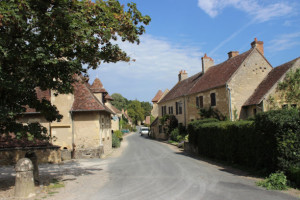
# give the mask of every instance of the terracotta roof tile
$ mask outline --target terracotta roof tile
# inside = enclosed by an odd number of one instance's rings
[[[198,73],[186,79],[177,83],[166,95],[160,102],[161,103],[186,95],[189,91],[200,78],[201,78],[202,74],[201,72]]]
[[[202,76],[188,93],[189,94],[197,93],[206,91],[207,90],[219,87],[225,85],[227,82],[236,71],[241,65],[243,62],[254,49],[252,49],[247,51],[242,54],[236,56],[229,59],[224,62],[214,66],[210,67]]]
[[[106,96],[105,94],[105,99],[108,100],[114,101],[112,100],[114,100],[108,93]]]
[[[200,72],[182,81],[177,83],[170,91],[160,102],[168,101],[182,96],[201,92],[225,85],[226,83],[241,65],[243,62],[254,49],[250,49],[250,50],[243,53],[225,61],[225,62],[219,64],[211,67],[203,74]]]
[[[107,92],[104,88],[102,83],[99,78],[96,78],[91,86],[89,87],[92,92],[95,93],[107,93]]]
[[[154,98],[153,97],[152,102],[158,102],[162,96],[163,94],[163,93],[160,89],[156,94]]]
[[[74,101],[71,110],[74,111],[102,111],[100,110],[111,112],[108,108],[98,101],[98,100],[88,88],[87,85],[82,82],[80,78],[79,77],[78,82],[74,83],[73,88],[74,86]]]
[[[267,76],[259,85],[252,95],[250,97],[245,103],[244,106],[254,105],[258,104],[262,101],[264,97],[268,92],[279,80],[295,63],[296,61],[300,59],[300,57],[297,58],[272,69]]]
[[[122,113],[122,112],[112,105],[111,104],[111,109],[114,113],[118,114]]]

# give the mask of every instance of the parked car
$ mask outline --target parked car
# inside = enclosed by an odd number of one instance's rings
[[[141,135],[144,134],[149,134],[149,128],[147,127],[141,127],[140,129],[140,133]]]

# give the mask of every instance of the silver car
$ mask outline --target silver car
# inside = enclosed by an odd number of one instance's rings
[[[147,127],[142,127],[140,128],[140,132],[141,136],[143,134],[148,134],[149,132],[149,128]]]

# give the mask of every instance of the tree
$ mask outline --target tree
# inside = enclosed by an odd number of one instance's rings
[[[150,116],[151,114],[152,106],[150,102],[143,102],[145,101],[141,102],[141,105],[144,111],[144,119],[146,116]]]
[[[87,0],[12,0],[8,1],[0,1],[0,100],[0,135],[14,131],[19,137],[27,137],[28,133],[37,138],[44,138],[46,130],[37,123],[24,125],[16,122],[17,117],[26,110],[26,105],[37,110],[49,121],[54,121],[62,118],[55,106],[45,99],[37,100],[36,88],[43,90],[50,89],[62,94],[72,92],[72,85],[75,81],[74,74],[87,76],[87,68],[96,69],[101,63],[106,62],[130,61],[130,57],[112,41],[119,39],[133,43],[139,43],[139,36],[145,32],[144,26],[150,22],[150,17],[142,15],[137,9],[134,3],[127,4],[127,9],[116,0],[110,0],[106,1],[100,0],[93,3]]]
[[[112,100],[112,105],[114,106],[121,111],[123,109],[127,109],[128,103],[129,102],[127,98],[123,97],[122,95],[118,93],[115,93],[111,95],[114,100],[113,102]]]
[[[296,105],[300,106],[300,69],[298,68],[299,69],[289,71],[286,75],[283,81],[278,84],[277,90],[282,93],[281,94],[281,95],[288,103],[293,104],[298,104]]]
[[[137,100],[133,100],[133,102],[132,100],[128,106],[128,113],[129,117],[133,120],[136,125],[137,123],[137,121],[143,121],[144,119],[144,111],[142,107],[141,106],[141,102],[140,102]]]

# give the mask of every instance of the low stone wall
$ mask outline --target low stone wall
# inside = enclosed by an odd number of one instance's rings
[[[75,159],[79,159],[94,158],[100,158],[100,156],[104,153],[104,149],[102,145],[101,147],[92,149],[76,149],[75,152]]]
[[[28,152],[34,152],[36,155],[38,164],[43,163],[60,163],[61,161],[61,151],[59,146],[51,146],[49,147],[26,147],[22,148],[18,147],[12,148],[4,148],[0,149],[0,165],[15,165],[19,159],[26,157],[24,156]]]
[[[198,147],[194,147],[193,145],[188,142],[184,142],[184,151],[190,153],[194,154],[198,154]]]

